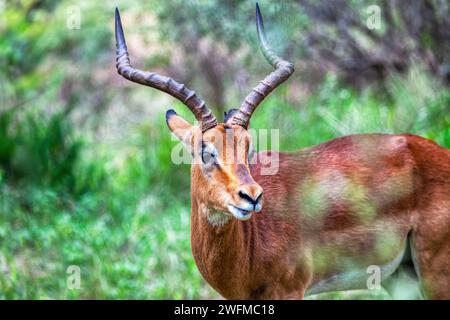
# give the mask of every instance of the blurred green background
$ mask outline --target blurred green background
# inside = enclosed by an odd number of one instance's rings
[[[0,0],[0,298],[7,299],[107,299],[220,298],[202,279],[191,256],[189,238],[189,165],[173,165],[170,155],[176,142],[165,127],[164,111],[172,107],[189,119],[194,119],[180,103],[160,92],[127,82],[116,74],[113,37],[114,7],[120,7],[131,58],[135,66],[169,75],[195,89],[213,106],[217,116],[239,103],[249,91],[271,69],[258,50],[254,22],[254,1],[185,0],[157,1],[111,1],[107,4],[88,0]],[[260,106],[252,121],[253,128],[280,129],[281,150],[292,150],[316,144],[341,135],[372,132],[398,133],[409,132],[433,139],[443,146],[450,147],[450,14],[448,1],[312,1],[296,0],[276,1],[262,0],[261,4],[269,39],[277,52],[295,62],[296,74]],[[381,294],[375,298],[415,298],[409,274],[399,275],[394,297]],[[72,264],[81,268],[81,290],[67,288],[67,269]],[[379,26],[373,15],[374,4],[380,9]],[[348,293],[334,293],[328,298],[345,299]]]

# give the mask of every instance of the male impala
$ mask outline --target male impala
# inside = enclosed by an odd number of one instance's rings
[[[191,90],[170,78],[151,72],[146,72],[133,68],[130,63],[119,14],[116,8],[117,72],[129,80],[161,90],[182,101],[193,112],[200,125],[192,126],[171,109],[166,114],[167,125],[184,143],[196,159],[191,168],[191,242],[193,255],[199,270],[208,283],[224,297],[231,299],[303,298],[305,294],[339,290],[366,288],[368,266],[379,266],[382,281],[393,273],[402,261],[406,248],[410,245],[412,261],[421,282],[423,293],[428,298],[450,299],[450,151],[429,140],[409,134],[396,135],[376,134],[346,136],[292,153],[260,153],[256,156],[272,157],[279,164],[278,172],[273,175],[263,175],[261,163],[249,163],[252,151],[251,137],[247,130],[252,114],[265,97],[293,73],[294,65],[278,57],[267,44],[261,14],[257,5],[256,12],[258,34],[263,55],[275,69],[251,91],[238,110],[234,109],[227,114],[223,123],[219,123],[204,102]]]

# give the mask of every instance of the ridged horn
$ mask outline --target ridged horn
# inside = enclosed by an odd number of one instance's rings
[[[261,102],[277,87],[289,78],[289,77],[294,71],[294,67],[293,63],[284,60],[275,54],[272,48],[268,45],[265,34],[263,21],[258,3],[256,5],[256,26],[261,50],[266,60],[276,69],[263,79],[251,92],[244,100],[240,107],[233,117],[228,121],[234,124],[239,125],[247,129],[251,116]]]
[[[169,77],[158,74],[154,72],[142,71],[131,66],[123,30],[119,11],[116,7],[115,14],[115,26],[116,48],[116,67],[119,74],[130,81],[151,87],[167,93],[184,103],[192,112],[201,125],[203,132],[217,125],[217,121],[211,111],[203,100],[197,95],[195,91],[188,89],[185,85],[178,82]]]

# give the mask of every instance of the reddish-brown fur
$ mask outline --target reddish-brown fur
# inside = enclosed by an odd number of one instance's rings
[[[206,219],[205,211],[204,191],[197,182],[203,179],[199,164],[192,167],[192,180],[191,241],[194,258],[202,275],[220,294],[229,299],[303,298],[306,290],[322,280],[340,272],[348,259],[363,270],[370,265],[384,265],[400,252],[405,243],[408,233],[412,233],[412,248],[417,258],[420,275],[426,296],[430,298],[450,298],[450,277],[448,265],[450,261],[450,152],[431,141],[412,135],[387,135],[375,134],[342,137],[298,152],[279,154],[279,170],[277,175],[260,175],[261,163],[250,166],[253,179],[264,189],[264,204],[262,212],[255,214],[247,221],[230,220],[222,226],[214,226]],[[320,216],[309,216],[316,208],[303,205],[305,188],[323,183],[320,189],[326,200],[321,199],[317,205],[324,201],[327,205]],[[315,253],[317,247],[323,252],[328,252],[325,265]],[[383,238],[389,231],[395,240],[383,244]],[[342,191],[340,187],[349,188],[348,192]]]

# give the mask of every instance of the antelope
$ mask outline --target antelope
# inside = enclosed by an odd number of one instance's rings
[[[261,51],[274,70],[259,83],[244,100],[238,109],[231,109],[225,116],[223,123],[219,123],[206,104],[196,93],[171,78],[152,72],[142,71],[131,66],[118,8],[115,13],[116,65],[118,73],[128,80],[163,91],[183,102],[194,114],[199,125],[191,125],[173,110],[166,111],[167,126],[191,153],[194,160],[191,167],[191,250],[196,264],[204,279],[226,299],[303,299],[305,295],[340,290],[363,289],[367,288],[368,268],[372,266],[379,268],[380,281],[384,281],[403,263],[412,263],[419,279],[424,297],[432,299],[450,299],[450,151],[427,139],[409,134],[369,134],[345,136],[294,152],[261,152],[253,154],[251,136],[248,131],[251,116],[262,101],[294,72],[294,65],[278,56],[267,43],[260,9],[256,4],[256,25]],[[265,157],[274,161],[278,167],[277,173],[269,175],[262,174],[262,161],[250,161],[255,158]]]

